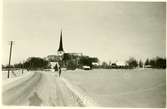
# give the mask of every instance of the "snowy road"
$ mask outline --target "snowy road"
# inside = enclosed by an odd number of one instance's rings
[[[7,79],[7,72],[3,72],[3,95],[2,93],[3,99],[3,105],[11,105],[20,106],[18,105],[27,106],[87,106],[102,107],[100,106],[109,107],[122,107],[159,108],[164,108],[166,105],[166,70],[151,69],[147,69],[139,70],[141,69],[129,70],[112,70],[96,69],[98,70],[83,71],[85,70],[63,71],[63,75],[59,78],[56,72],[42,71],[35,72],[31,71],[27,72],[25,70],[24,75],[19,75],[16,77],[13,76],[13,78]]]
[[[45,72],[31,72],[33,73],[29,76],[27,76],[16,81],[8,83],[3,85],[3,95],[2,93],[3,99],[3,104],[6,105],[20,105],[24,106],[28,105],[33,106],[96,106],[96,104],[91,98],[87,96],[72,85],[64,78],[60,78],[55,74],[57,73]]]

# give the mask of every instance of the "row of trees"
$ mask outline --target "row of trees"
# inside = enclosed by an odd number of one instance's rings
[[[164,58],[158,57],[150,59],[146,59],[146,61],[144,62],[141,60],[138,61],[134,58],[133,57],[129,58],[125,63],[127,64],[120,66],[122,65],[118,65],[115,63],[110,64],[112,63],[107,64],[106,61],[105,63],[104,61],[100,67],[101,68],[108,68],[106,69],[115,68],[122,68],[129,69],[138,67],[143,68],[143,67],[156,68],[164,68],[162,69],[166,68],[166,59]]]
[[[144,61],[143,63],[140,59],[139,63],[136,59],[132,58],[131,58],[127,61],[126,62],[128,66],[133,67],[143,67],[158,68],[164,68],[162,69],[166,68],[166,59],[164,58],[158,57],[157,57],[150,59],[146,59],[145,63]]]
[[[45,69],[50,68],[50,66],[49,61],[46,60],[42,58],[38,57],[30,57],[23,63],[18,63],[11,66],[10,67],[10,68],[15,68],[15,69],[20,68],[31,70],[32,68],[33,70],[40,69]],[[9,68],[9,67],[10,66],[3,66],[3,68]]]
[[[153,68],[166,68],[166,59],[164,58],[157,57],[152,59],[147,59],[145,63],[145,65],[149,65]]]

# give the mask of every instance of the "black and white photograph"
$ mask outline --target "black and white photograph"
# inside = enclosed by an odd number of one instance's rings
[[[26,106],[27,108],[34,107],[96,107],[101,108],[105,107],[114,108],[166,108],[166,2],[130,1],[77,1],[43,0],[3,0],[2,23],[2,36],[1,40],[2,44],[1,56],[2,54],[1,63],[2,69],[1,73],[2,77],[1,84],[2,106]]]

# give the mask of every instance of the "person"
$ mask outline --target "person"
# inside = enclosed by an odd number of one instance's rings
[[[59,78],[61,75],[61,67],[59,65]]]

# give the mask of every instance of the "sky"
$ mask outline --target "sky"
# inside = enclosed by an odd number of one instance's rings
[[[41,0],[43,1],[35,0],[5,0],[3,6],[3,23],[2,30],[3,28],[2,40],[2,64],[7,64],[9,56],[9,49],[10,45],[8,41],[13,40],[15,41],[13,47],[12,57],[11,64],[22,62],[28,58],[32,56],[41,57],[45,57],[49,55],[57,54],[58,46],[59,46],[60,34],[61,28],[63,32],[63,44],[65,52],[71,52],[82,53],[89,56],[98,57],[102,61],[109,61],[113,62],[118,61],[125,61],[130,57],[134,57],[139,60],[140,59],[144,60],[147,58],[152,58],[158,56],[165,57],[166,50],[165,46],[166,40],[166,30],[165,3],[154,2],[108,2],[82,1],[78,2],[74,1],[69,2],[65,1]]]

